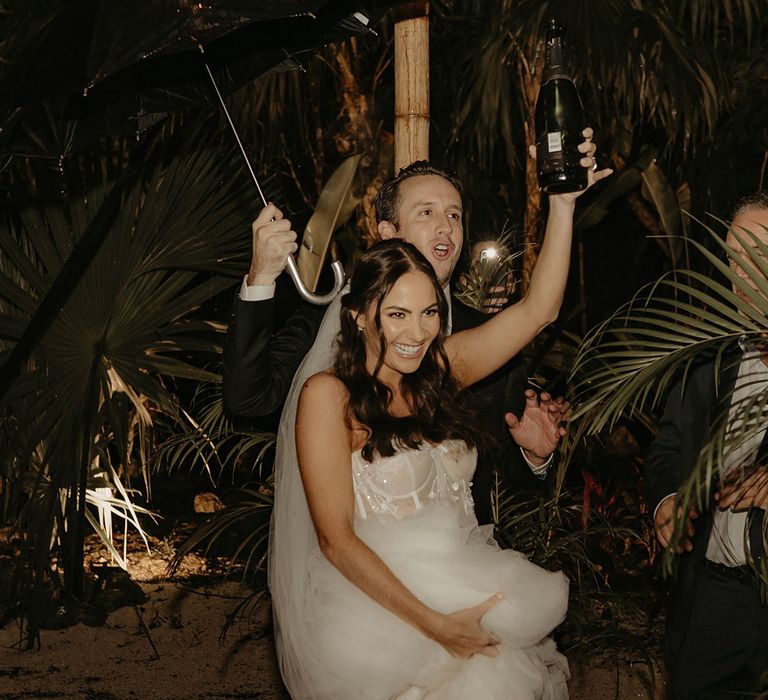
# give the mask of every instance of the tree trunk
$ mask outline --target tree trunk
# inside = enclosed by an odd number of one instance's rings
[[[524,247],[522,270],[522,295],[527,292],[532,271],[536,263],[539,246],[543,236],[544,228],[542,198],[537,179],[536,162],[527,152],[528,146],[535,144],[535,128],[534,121],[535,105],[539,90],[541,73],[544,61],[543,52],[536,42],[528,47],[527,55],[532,57],[530,61],[521,53],[518,65],[518,73],[524,101],[524,112],[527,116],[524,127],[526,150],[524,157],[525,168],[526,206],[523,237]]]

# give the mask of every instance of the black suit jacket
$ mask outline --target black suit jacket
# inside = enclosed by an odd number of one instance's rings
[[[698,456],[729,407],[731,395],[737,378],[741,352],[735,348],[722,357],[718,382],[714,356],[705,357],[691,370],[686,378],[675,383],[670,390],[657,436],[650,445],[646,462],[647,491],[651,514],[666,496],[676,492],[696,467]],[[693,551],[679,555],[670,598],[665,645],[665,657],[668,665],[672,664],[684,639],[690,620],[696,571],[705,557],[712,525],[712,509],[707,507],[694,522]]]
[[[326,309],[304,302],[279,330],[275,331],[275,299],[253,302],[236,299],[224,349],[223,396],[225,410],[233,416],[266,417],[281,409],[296,371],[315,340]],[[490,496],[495,469],[502,474],[506,485],[511,488],[528,489],[541,487],[541,479],[533,475],[507,431],[503,413],[511,411],[520,416],[524,406],[524,391],[527,385],[526,369],[521,359],[515,358],[502,368],[469,390],[473,407],[483,419],[494,440],[494,445],[482,446],[473,485],[477,517],[481,523],[491,522]],[[488,319],[486,315],[451,299],[453,331],[458,332],[478,325]]]

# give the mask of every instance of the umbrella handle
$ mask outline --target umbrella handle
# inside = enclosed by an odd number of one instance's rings
[[[334,274],[334,287],[330,292],[324,295],[319,295],[312,292],[308,289],[301,278],[300,274],[293,256],[289,255],[287,259],[287,270],[299,293],[304,299],[311,303],[318,305],[324,305],[329,303],[336,297],[343,287],[345,283],[345,276],[342,264],[338,261],[334,261],[331,266]]]
[[[300,274],[293,256],[289,255],[287,261],[288,271],[299,293],[306,301],[318,305],[328,304],[341,290],[345,283],[345,277],[342,265],[339,261],[334,261],[332,265],[335,281],[332,291],[324,295],[316,295],[308,289],[301,278]],[[203,44],[198,44],[204,66],[214,91],[232,132],[241,154],[253,181],[265,207],[268,203],[259,183],[238,133],[237,129],[231,117],[206,58]]]

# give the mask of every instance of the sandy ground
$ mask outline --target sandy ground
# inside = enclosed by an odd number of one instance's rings
[[[256,606],[248,618],[235,623],[221,640],[222,626],[237,604],[251,592],[238,582],[226,581],[193,587],[184,583],[160,582],[140,584],[149,599],[144,604],[123,607],[111,613],[103,626],[91,627],[81,624],[58,630],[43,630],[40,650],[18,651],[19,633],[15,623],[0,630],[0,698],[11,700],[30,698],[148,699],[257,698],[263,700],[288,700],[279,678],[269,627],[269,606],[265,600]],[[646,665],[601,667],[572,657],[571,697],[575,700],[593,700],[599,698],[662,698],[660,688],[654,693]]]
[[[277,677],[271,637],[258,638],[250,633],[268,620],[265,604],[254,614],[261,619],[233,626],[222,642],[220,636],[226,617],[249,591],[236,582],[226,582],[194,589],[184,584],[142,584],[149,601],[141,605],[123,607],[110,614],[104,626],[90,627],[80,624],[60,630],[43,630],[40,651],[19,651],[14,648],[19,636],[15,625],[6,626],[0,633],[0,697],[9,699],[36,698],[217,698],[287,698]]]
[[[134,542],[129,555],[130,579],[120,569],[106,568],[105,551],[94,537],[87,544],[87,566],[91,572],[98,572],[103,582],[92,609],[112,610],[105,619],[91,619],[93,627],[82,623],[41,631],[39,649],[24,651],[18,625],[13,620],[0,630],[0,699],[13,700],[32,698],[79,698],[92,700],[252,698],[262,700],[290,700],[279,678],[272,639],[269,600],[263,596],[238,616],[222,638],[223,628],[237,607],[253,592],[235,577],[227,579],[221,573],[225,559],[207,559],[193,554],[186,557],[174,577],[169,579],[166,568],[174,550],[165,541],[151,539],[151,554]],[[605,663],[570,655],[572,700],[642,698],[663,699],[663,682],[658,668],[653,678],[646,664]]]

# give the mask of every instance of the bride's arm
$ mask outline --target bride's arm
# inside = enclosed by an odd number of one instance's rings
[[[432,610],[408,590],[376,554],[354,532],[354,502],[351,465],[352,435],[346,423],[346,392],[340,381],[328,374],[321,373],[310,378],[302,389],[296,418],[296,442],[299,465],[310,512],[323,554],[344,576],[379,604],[446,648],[452,654],[466,658],[478,652],[495,658],[497,641],[481,627],[480,620],[487,610],[501,600],[501,595],[492,597],[480,605],[448,615]]]
[[[549,211],[543,244],[525,297],[477,327],[448,337],[445,342],[453,373],[462,386],[468,386],[489,375],[514,356],[549,324],[557,318],[565,290],[570,260],[575,200],[582,192],[549,196]],[[593,164],[594,146],[591,142],[592,130],[588,129],[584,131],[587,141],[579,146],[586,155],[580,163],[587,168]],[[588,173],[588,186],[611,174],[611,169]]]

